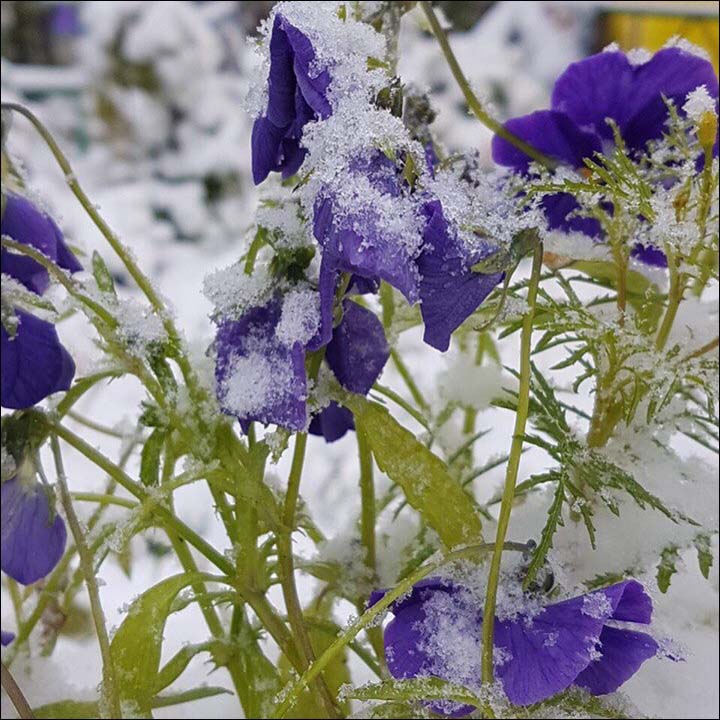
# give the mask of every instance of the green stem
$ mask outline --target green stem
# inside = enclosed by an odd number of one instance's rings
[[[495,613],[503,547],[510,519],[528,415],[530,391],[532,336],[534,316],[540,275],[542,268],[543,246],[539,242],[535,247],[527,300],[528,311],[523,320],[520,353],[520,376],[518,396],[518,405],[510,454],[507,467],[503,496],[498,521],[497,531],[488,579],[486,600],[484,606],[482,638],[482,683],[492,684],[494,677],[493,658]]]
[[[690,353],[683,358],[683,362],[698,358],[705,354],[710,352],[720,346],[720,337],[716,337],[707,343],[696,350]]]
[[[95,572],[93,555],[89,548],[74,509],[66,478],[59,442],[56,435],[51,435],[51,444],[57,475],[57,482],[60,492],[60,498],[78,553],[79,560],[88,593],[91,611],[102,659],[102,696],[107,699],[107,710],[110,718],[122,718],[122,713],[116,672],[110,646],[110,642]]]
[[[415,382],[409,370],[405,364],[397,350],[391,349],[391,357],[398,371],[406,385],[414,401],[420,410],[424,413],[428,413],[429,406],[419,388]]]
[[[51,423],[52,432],[103,470],[140,501],[149,500],[149,494],[144,487],[134,481],[123,471],[105,456],[67,428],[58,423]],[[165,506],[157,504],[155,508],[156,513],[166,527],[170,528],[176,532],[227,576],[234,577],[234,566],[223,554],[219,552],[193,530],[173,515]]]
[[[481,123],[497,135],[537,162],[551,169],[557,166],[556,162],[508,130],[488,113],[472,90],[469,83],[464,74],[450,45],[446,34],[439,22],[430,2],[420,1],[420,5],[436,37],[452,73],[465,98],[469,107]]]
[[[666,344],[677,314],[684,292],[684,275],[678,271],[677,260],[673,252],[667,247],[666,252],[668,263],[669,280],[668,305],[657,335],[655,344],[656,350],[660,351],[664,348]]]
[[[373,461],[370,446],[363,430],[356,428],[356,434],[358,447],[360,471],[361,515],[360,525],[361,529],[361,541],[365,551],[365,563],[374,578],[376,573],[376,544],[375,529],[376,521],[374,475]]]

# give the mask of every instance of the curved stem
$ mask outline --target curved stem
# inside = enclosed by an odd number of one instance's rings
[[[716,337],[707,343],[696,350],[690,353],[683,358],[683,362],[698,358],[699,357],[716,349],[720,346],[720,337]]]
[[[674,323],[682,298],[684,291],[684,278],[683,274],[679,272],[676,259],[673,252],[667,247],[666,252],[668,263],[669,280],[668,305],[657,335],[655,344],[656,350],[660,351],[665,347]]]
[[[122,712],[115,668],[110,646],[110,642],[95,572],[93,554],[89,548],[74,509],[65,474],[59,442],[56,435],[51,435],[51,444],[57,475],[57,483],[60,490],[61,502],[75,543],[89,598],[91,612],[102,659],[103,697],[107,698],[109,718],[122,718]]]
[[[542,269],[543,246],[539,242],[535,247],[530,282],[528,289],[528,311],[523,321],[521,336],[520,361],[520,376],[518,396],[518,405],[510,454],[507,467],[504,489],[498,521],[497,531],[488,579],[486,600],[484,605],[482,637],[482,682],[491,684],[494,678],[493,659],[495,610],[503,547],[510,519],[528,415],[530,390],[532,337],[534,315],[540,274]]]
[[[452,73],[465,98],[469,107],[481,123],[497,135],[537,162],[551,169],[557,166],[556,162],[508,130],[488,113],[472,90],[468,81],[464,74],[450,45],[446,34],[439,22],[430,2],[420,1],[420,5],[436,37]]]
[[[375,526],[376,522],[375,503],[374,472],[372,453],[363,429],[357,428],[356,433],[358,448],[360,471],[361,513],[360,525],[362,545],[365,549],[365,564],[374,578],[376,571],[376,549]]]

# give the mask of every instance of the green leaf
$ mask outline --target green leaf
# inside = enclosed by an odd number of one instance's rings
[[[150,717],[157,688],[164,628],[175,597],[186,586],[206,580],[207,576],[200,573],[172,575],[146,591],[133,602],[124,621],[113,637],[110,649],[117,674],[120,700],[135,709],[134,717]]]
[[[657,567],[657,574],[656,576],[658,587],[662,593],[666,593],[670,585],[672,576],[677,572],[676,564],[679,559],[679,550],[677,546],[672,545],[665,548],[661,554],[661,560]]]
[[[208,642],[188,645],[182,647],[162,668],[157,674],[156,683],[156,693],[160,692],[171,685],[182,673],[193,658],[201,652],[210,652],[213,645],[213,641]]]
[[[709,534],[705,533],[701,533],[696,536],[694,540],[694,544],[697,551],[699,568],[704,578],[708,579],[710,570],[713,563],[713,558],[711,542],[711,538]]]
[[[115,368],[77,379],[59,403],[56,410],[57,414],[62,418],[80,398],[86,392],[99,382],[105,379],[111,380],[121,377],[125,371],[119,368]]]
[[[450,474],[445,463],[416,439],[414,435],[394,420],[386,408],[356,395],[348,395],[341,400],[353,413],[356,421],[365,433],[379,468],[401,487],[409,504],[419,512],[427,524],[437,532],[444,545],[449,548],[478,542],[482,535],[482,527],[479,515],[472,500]]]
[[[554,535],[558,527],[564,525],[562,517],[562,510],[565,499],[565,485],[562,473],[558,473],[558,479],[553,500],[548,511],[548,517],[541,534],[540,540],[535,550],[524,581],[524,587],[528,587],[533,581],[538,571],[544,564],[547,554],[552,547]]]
[[[160,460],[167,435],[165,430],[160,428],[155,428],[152,432],[145,443],[141,455],[140,474],[140,478],[144,485],[151,487],[158,486],[159,480]]]
[[[98,703],[93,701],[84,701],[63,700],[57,702],[44,705],[33,709],[34,716],[39,719],[56,720],[81,720],[99,718]]]
[[[112,275],[100,254],[94,250],[92,257],[92,272],[98,287],[102,292],[109,293],[116,297],[116,291],[114,281]]]

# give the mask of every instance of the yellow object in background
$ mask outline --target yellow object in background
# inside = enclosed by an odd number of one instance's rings
[[[717,1],[706,2],[698,1],[687,1],[681,2],[600,2],[601,20],[600,32],[602,46],[615,41],[624,50],[641,47],[653,51],[659,49],[672,37],[678,35],[701,47],[708,52],[717,74],[719,67],[719,5]]]

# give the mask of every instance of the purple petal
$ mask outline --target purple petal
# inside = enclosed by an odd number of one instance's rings
[[[594,218],[572,215],[580,206],[572,195],[565,193],[558,193],[544,197],[541,202],[550,230],[560,230],[564,232],[579,232],[593,238],[602,238],[603,232],[599,221]]]
[[[6,646],[12,642],[15,638],[15,634],[11,632],[1,631],[0,629],[0,643],[2,646]]]
[[[332,338],[334,305],[339,273],[332,259],[327,256],[323,255],[319,273],[318,290],[320,298],[320,320],[318,334],[308,342],[307,350],[314,351],[328,344]]]
[[[255,120],[253,127],[251,140],[252,152],[252,170],[254,184],[259,184],[267,177],[269,173],[280,169],[282,165],[282,143],[285,132],[283,128],[278,128],[264,116]]]
[[[718,98],[718,81],[711,63],[707,60],[677,48],[667,48],[657,52],[648,62],[635,68],[635,77],[631,92],[628,96],[628,105],[627,109],[628,121],[622,132],[625,141],[629,147],[642,149],[650,139],[658,139],[662,136],[668,115],[667,109],[662,96],[674,102],[676,107],[682,109],[687,94],[701,85],[705,85],[708,92],[714,98]]]
[[[280,319],[281,305],[279,298],[275,297],[267,305],[250,310],[239,321],[224,321],[219,327],[216,340],[217,362],[215,374],[217,394],[223,411],[246,422],[257,421],[267,424],[275,424],[294,430],[304,430],[307,419],[306,405],[307,387],[305,367],[305,350],[299,342],[288,348],[276,338],[275,331]]]
[[[20,322],[15,335],[12,339],[4,327],[0,328],[2,348],[1,406],[10,409],[24,409],[34,405],[53,393],[69,389],[75,370],[74,362],[65,348],[61,345],[54,325],[23,311],[16,310],[16,314]]]
[[[342,407],[332,400],[330,404],[313,417],[310,423],[308,431],[311,434],[324,437],[326,442],[331,443],[343,437],[348,430],[354,430],[354,420],[351,412],[345,408]]]
[[[424,341],[439,350],[444,351],[448,349],[452,333],[476,310],[505,275],[501,273],[486,275],[473,272],[469,266],[481,259],[479,255],[472,257],[444,218],[441,205],[437,200],[424,206],[428,220],[424,233],[425,249],[418,259],[418,266],[421,276],[420,286],[421,312],[425,324]]]
[[[646,660],[655,656],[658,650],[658,644],[652,637],[644,633],[604,626],[600,638],[602,656],[590,664],[575,680],[575,684],[586,689],[593,695],[601,695],[614,692],[637,672]]]
[[[6,195],[6,203],[0,231],[3,236],[8,236],[17,242],[32,246],[54,261],[61,267],[72,272],[80,271],[82,267],[77,259],[68,248],[60,230],[53,220],[25,198],[9,191]],[[49,278],[47,272],[40,264],[28,257],[16,254],[3,249],[1,254],[2,272],[12,277],[33,292],[41,295],[49,286]]]
[[[287,24],[282,15],[277,14],[274,20],[269,49],[270,53],[270,67],[268,81],[268,104],[266,114],[269,121],[278,128],[286,128],[293,123],[295,112],[295,103],[296,81],[293,66],[293,51],[282,25]]]
[[[635,580],[626,580],[594,592],[584,597],[590,597],[603,593],[608,599],[612,607],[611,619],[621,621],[649,624],[651,620],[653,607],[651,598],[646,592],[642,584]]]
[[[396,614],[407,605],[423,601],[428,595],[428,591],[444,591],[453,594],[458,592],[462,589],[449,580],[442,578],[433,576],[424,579],[415,584],[409,593],[394,601],[390,606],[390,610]],[[389,589],[379,589],[373,591],[368,602],[368,608],[371,607],[381,600],[389,591]]]
[[[564,113],[578,126],[594,132],[602,138],[612,139],[612,131],[606,122],[606,118],[613,118],[623,131],[631,114],[629,107],[631,95],[634,91],[634,69],[623,52],[602,52],[570,65],[558,79],[555,84],[552,97],[551,109]]]
[[[66,541],[66,531],[64,521],[55,513],[52,518],[47,493],[38,485],[28,488],[24,487],[19,478],[14,477],[2,484],[0,509],[1,517],[1,566],[3,571],[20,583],[28,585],[38,581],[52,571],[62,556]]]
[[[345,300],[343,304],[343,317],[326,349],[326,359],[338,380],[346,389],[359,394],[367,394],[383,370],[390,353],[382,324],[372,312],[350,300]]]
[[[575,168],[584,167],[583,159],[593,157],[596,152],[600,152],[602,148],[600,140],[596,134],[583,129],[564,113],[551,110],[542,110],[527,115],[512,119],[504,124],[505,128],[519,137],[541,152],[562,163]],[[526,154],[496,134],[492,141],[492,155],[495,162],[501,165],[510,167],[519,172],[526,172],[531,160]]]

